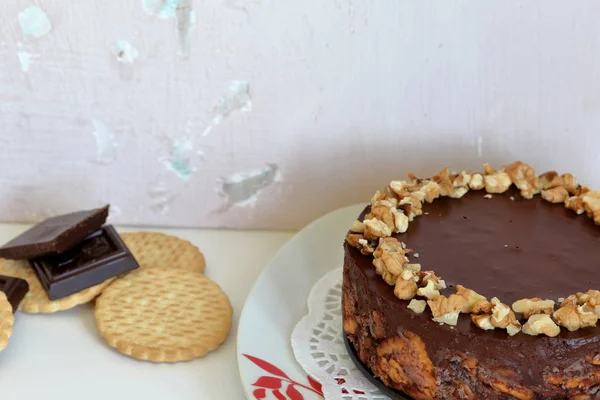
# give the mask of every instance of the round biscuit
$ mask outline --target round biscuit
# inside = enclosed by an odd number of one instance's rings
[[[52,313],[67,310],[89,302],[96,298],[102,291],[114,278],[105,281],[97,285],[88,288],[76,293],[57,300],[53,300],[49,299],[47,294],[33,270],[27,261],[21,260],[14,260],[0,259],[0,275],[10,276],[25,279],[29,285],[29,290],[19,306],[18,310],[27,313]]]
[[[205,258],[198,248],[190,242],[178,237],[157,232],[137,232],[133,233],[124,233],[120,234],[121,238],[132,253],[142,268],[166,267],[178,268],[200,272],[204,272],[205,264]]]
[[[0,292],[0,352],[4,350],[8,345],[9,340],[12,335],[14,322],[14,316],[13,312],[12,307],[6,296],[4,292]]]
[[[226,340],[231,328],[233,311],[227,296],[218,285],[199,272],[179,269],[157,267],[137,270],[116,281],[108,287],[96,301],[95,314],[98,330],[109,345],[124,354],[137,359],[154,362],[173,362],[186,361],[203,356],[216,348]]]

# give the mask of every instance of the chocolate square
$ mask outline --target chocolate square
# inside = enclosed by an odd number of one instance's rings
[[[19,305],[29,290],[29,285],[26,280],[14,277],[0,275],[0,291],[4,292],[13,309],[13,313],[17,310]]]
[[[0,247],[0,257],[8,259],[29,259],[46,255],[63,253],[79,243],[92,233],[99,229],[106,221],[109,210],[109,205],[101,208],[71,213],[49,218],[32,227],[7,243]]]
[[[80,243],[62,254],[45,256],[30,260],[30,263],[51,300],[60,299],[100,283],[108,279],[136,269],[139,265],[112,225],[106,225],[86,238]]]

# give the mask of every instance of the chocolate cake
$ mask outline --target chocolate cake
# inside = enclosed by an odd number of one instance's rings
[[[568,399],[573,400],[600,399],[600,296],[600,260],[600,193],[578,185],[572,175],[549,172],[539,176],[526,164],[517,162],[496,171],[486,164],[482,173],[451,174],[447,168],[430,179],[418,179],[410,173],[407,181],[393,181],[382,191],[378,191],[346,236],[342,301],[344,330],[360,361],[384,384],[415,399]]]

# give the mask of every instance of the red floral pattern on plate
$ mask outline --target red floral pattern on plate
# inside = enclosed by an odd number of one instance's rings
[[[305,385],[291,379],[287,374],[277,367],[266,361],[256,357],[245,354],[242,355],[270,375],[261,375],[253,385],[258,388],[253,391],[255,399],[260,400],[265,399],[269,390],[275,399],[280,400],[304,400],[304,397],[300,391],[309,391],[323,397],[321,384],[308,375],[307,379],[310,386]]]

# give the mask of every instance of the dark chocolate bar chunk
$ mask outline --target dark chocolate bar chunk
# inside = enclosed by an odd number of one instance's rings
[[[97,231],[106,221],[109,210],[109,205],[101,208],[91,210],[81,211],[49,218],[29,229],[0,248],[0,257],[8,259],[29,259],[46,255],[63,253],[78,244],[93,232]]]
[[[19,305],[29,290],[29,285],[26,280],[14,277],[0,275],[0,291],[4,292],[13,309],[13,313],[17,310]]]
[[[29,261],[51,300],[60,299],[100,283],[108,279],[133,270],[139,267],[137,262],[112,225],[106,225],[86,238],[79,244],[62,254],[43,256]]]

